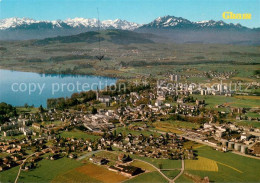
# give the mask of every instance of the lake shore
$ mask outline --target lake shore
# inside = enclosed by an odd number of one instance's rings
[[[54,98],[66,97],[70,97],[74,93],[79,93],[83,91],[96,90],[97,88],[102,89],[112,84],[115,84],[117,80],[116,78],[107,77],[90,75],[86,75],[54,74],[41,74],[33,72],[28,72],[9,70],[5,70],[1,69],[0,72],[1,76],[0,83],[0,87],[2,88],[0,98],[0,102],[5,102],[14,106],[24,106],[25,104],[32,105],[38,107],[41,105],[46,108],[47,104],[47,99]]]

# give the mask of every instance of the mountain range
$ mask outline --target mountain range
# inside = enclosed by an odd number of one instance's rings
[[[116,29],[132,31],[143,33],[150,33],[159,35],[165,38],[160,41],[167,41],[179,43],[188,42],[224,43],[245,44],[258,44],[260,41],[255,37],[260,37],[259,34],[260,33],[259,28],[253,29],[240,25],[241,24],[226,23],[222,21],[217,21],[211,20],[205,21],[193,22],[181,17],[169,16],[159,17],[153,21],[147,24],[140,24],[118,19],[114,20],[105,20],[100,22],[96,19],[75,18],[73,19],[49,21],[42,21],[26,18],[9,18],[0,20],[0,40],[17,40],[40,39],[51,37],[74,35],[90,31],[97,31],[99,28],[103,30],[106,29]]]
[[[96,19],[90,19],[80,18],[68,19],[64,21],[59,20],[51,21],[40,21],[32,19],[26,18],[6,18],[8,19],[4,19],[0,20],[0,30],[7,30],[28,29],[52,29],[61,28],[65,29],[72,28],[97,28],[99,27],[103,29],[109,29],[113,28],[116,29],[129,30],[133,30],[139,27],[140,25],[136,23],[129,22],[124,20],[117,19],[113,20],[108,20],[100,21],[100,22]]]

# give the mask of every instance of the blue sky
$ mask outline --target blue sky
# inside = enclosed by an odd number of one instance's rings
[[[54,20],[59,19],[63,20],[69,18],[81,17],[88,18],[97,18],[97,8],[99,8],[100,16],[101,20],[118,18],[139,23],[147,23],[160,16],[169,15],[179,16],[193,21],[210,20],[210,19],[217,20],[223,20],[222,13],[225,11],[231,11],[235,13],[252,13],[252,20],[224,20],[226,22],[231,23],[238,23],[250,27],[260,27],[260,0],[0,0],[0,19],[12,17],[26,17],[41,20]]]

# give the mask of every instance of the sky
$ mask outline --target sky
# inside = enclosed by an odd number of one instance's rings
[[[38,20],[64,20],[68,18],[82,17],[85,18],[97,18],[97,7],[99,10],[100,20],[115,19],[121,19],[142,24],[151,22],[156,18],[160,16],[171,15],[185,18],[191,21],[214,20],[222,20],[228,23],[238,23],[251,28],[256,27],[260,27],[260,0],[0,0],[0,19],[15,17],[21,17],[32,18]],[[251,13],[253,19],[249,20],[223,20],[222,13],[226,11],[236,13]]]

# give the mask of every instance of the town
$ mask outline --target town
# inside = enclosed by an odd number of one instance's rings
[[[123,91],[117,91],[108,89],[75,93],[69,98],[48,99],[48,110],[42,107],[34,108],[28,106],[24,108],[32,112],[18,112],[11,107],[14,111],[12,116],[5,118],[0,127],[1,135],[0,150],[1,148],[0,170],[4,172],[14,167],[20,166],[22,171],[28,171],[38,168],[37,164],[43,159],[56,160],[64,157],[89,162],[101,166],[107,166],[107,170],[119,173],[127,177],[134,177],[148,170],[130,165],[141,157],[145,158],[171,160],[171,161],[198,160],[198,156],[193,146],[197,144],[203,144],[223,153],[231,152],[241,156],[260,158],[260,129],[237,125],[234,121],[250,120],[260,124],[259,109],[230,106],[226,104],[219,104],[208,108],[209,103],[204,96],[216,96],[230,98],[237,93],[221,84],[206,88],[196,88],[192,85],[179,83],[181,76],[173,73],[158,81],[150,78],[141,79],[138,83],[134,81],[124,84],[128,87]],[[118,161],[106,155],[98,156],[101,152],[111,153],[118,157]],[[3,109],[9,107],[5,104],[1,103]]]

